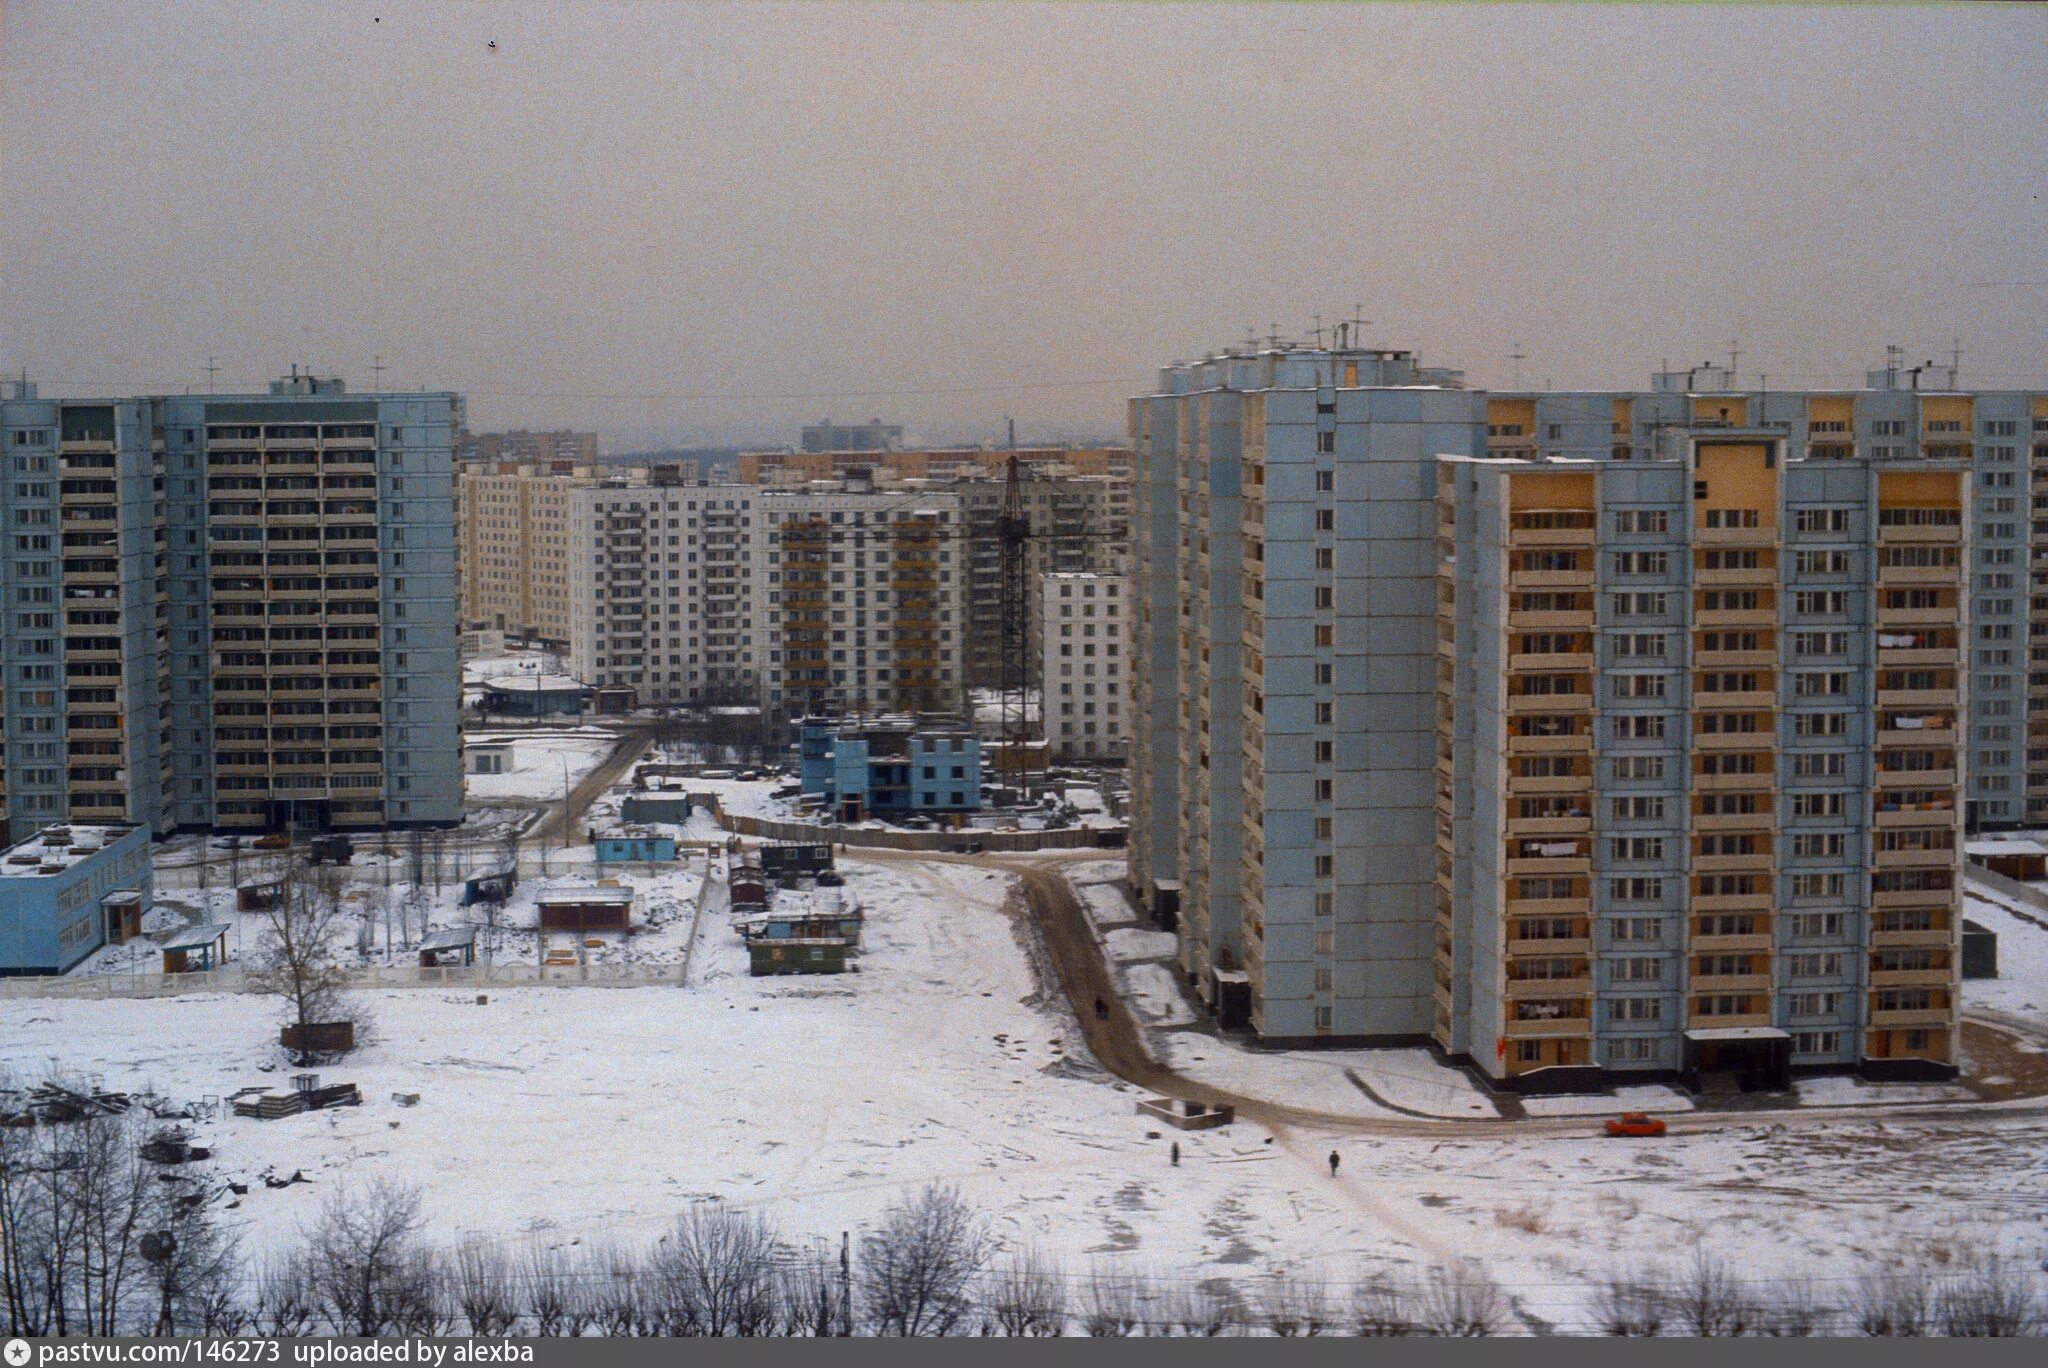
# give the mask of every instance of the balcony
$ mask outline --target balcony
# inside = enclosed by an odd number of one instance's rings
[[[1922,987],[1947,988],[1954,984],[1956,971],[1944,968],[1910,970],[1871,970],[1868,983],[1871,988]]]
[[[1572,653],[1522,653],[1509,655],[1508,667],[1511,672],[1549,673],[1554,672],[1589,671],[1594,668],[1594,655],[1589,651]],[[1451,643],[1439,643],[1446,646]]]
[[[1730,546],[1771,547],[1776,545],[1777,531],[1775,526],[1720,528],[1696,526],[1692,536],[1696,545],[1721,547]]]
[[[1954,604],[1944,604],[1905,606],[1886,606],[1881,603],[1875,609],[1876,626],[1880,629],[1922,627],[1954,627],[1959,621],[1959,607]]]
[[[1772,948],[1772,936],[1768,933],[1717,935],[1694,934],[1688,941],[1688,949],[1699,953],[1769,953]]]
[[[1590,774],[1569,774],[1552,776],[1511,776],[1506,780],[1509,797],[1515,797],[1554,794],[1592,794],[1593,782]],[[1439,768],[1448,775],[1452,773],[1450,757],[1439,757]]]
[[[1733,1015],[1705,1015],[1693,1010],[1688,1012],[1688,1027],[1694,1029],[1769,1027],[1775,1025],[1768,1012]]]
[[[1880,546],[1890,544],[1959,543],[1963,528],[1958,524],[1880,525],[1877,529],[1877,540]]]
[[[1568,589],[1591,589],[1596,577],[1591,569],[1575,570],[1517,570],[1510,572],[1509,590]]]
[[[1736,854],[1697,855],[1692,857],[1690,868],[1699,873],[1745,872],[1766,874],[1772,869],[1773,853],[1767,850]]]
[[[1546,998],[1584,998],[1592,993],[1592,983],[1590,975],[1563,979],[1510,979],[1505,982],[1506,996],[1511,1000],[1520,1000]]]
[[[1710,993],[1731,992],[1767,994],[1771,991],[1771,979],[1768,971],[1742,974],[1726,975],[1700,975],[1692,977],[1688,990],[1693,993]]]
[[[1955,668],[1958,657],[1958,649],[1955,645],[1916,647],[1888,647],[1880,645],[1877,651],[1877,662],[1880,668],[1900,668],[1916,666],[1943,668]]]
[[[1953,1024],[1953,1010],[1946,1008],[1887,1011],[1874,1010],[1870,1013],[1868,1025],[1873,1029],[1924,1027],[1947,1027]]]
[[[1903,849],[1887,850],[1879,848],[1872,852],[1873,867],[1880,869],[1919,868],[1942,868],[1952,866],[1958,861],[1959,853],[1956,849]]]
[[[1777,576],[1776,567],[1760,566],[1755,567],[1712,569],[1697,569],[1694,575],[1694,583],[1701,587],[1751,586],[1767,586],[1775,584]]]
[[[1779,662],[1776,652],[1768,650],[1702,650],[1695,652],[1693,663],[1697,669],[1731,669],[1744,667],[1774,669]]]
[[[1955,565],[1945,566],[1897,566],[1881,565],[1877,571],[1877,585],[1881,588],[1919,586],[1951,588],[1957,585],[1960,567]]]
[[[1502,1032],[1509,1039],[1553,1038],[1590,1036],[1591,1020],[1589,1016],[1555,1018],[1547,1020],[1508,1020],[1503,1023]]]
[[[1932,770],[1894,770],[1880,768],[1874,777],[1878,788],[1952,788],[1956,783],[1956,771],[1952,768]]]
[[[1696,609],[1694,625],[1702,629],[1756,628],[1776,627],[1778,621],[1776,608],[1758,608],[1750,609]]]
[[[1777,697],[1775,690],[1754,690],[1718,691],[1713,692],[1695,691],[1692,703],[1697,710],[1743,710],[1766,711],[1776,707]]]
[[[1953,889],[1906,889],[1902,890],[1876,890],[1871,895],[1871,905],[1876,908],[1927,909],[1947,914],[1956,904],[1957,891]]]
[[[1898,948],[1920,948],[1924,947],[1949,948],[1953,943],[1953,933],[1947,929],[1930,929],[1926,930],[1873,931],[1870,936],[1871,947],[1875,949]]]
[[[1540,940],[1510,939],[1506,942],[1507,954],[1511,957],[1552,956],[1585,956],[1591,954],[1591,942],[1588,936],[1570,939],[1544,939]],[[1581,978],[1567,981],[1576,984],[1589,984],[1588,980]],[[1591,991],[1589,987],[1579,991]]]
[[[1929,689],[1879,689],[1876,694],[1876,705],[1880,710],[1896,708],[1953,708],[1957,700],[1956,686],[1952,684],[1944,687]]]
[[[1765,751],[1773,749],[1776,744],[1775,731],[1763,730],[1754,732],[1733,732],[1699,733],[1694,736],[1693,747],[1697,751]]]
[[[1592,738],[1590,732],[1572,735],[1550,736],[1508,736],[1507,741],[1507,753],[1511,756],[1546,754],[1591,754]]]
[[[1876,734],[1876,743],[1879,748],[1923,746],[1934,748],[1949,748],[1957,744],[1957,732],[1951,725],[1937,728],[1909,729],[1900,728],[1879,730]]]
[[[1512,694],[1507,697],[1508,712],[1513,713],[1562,713],[1587,711],[1593,706],[1591,693],[1569,693],[1565,694]]]
[[[1769,791],[1774,785],[1774,776],[1771,770],[1764,769],[1753,773],[1711,773],[1697,772],[1692,777],[1692,786],[1695,791],[1716,792]]]
[[[1508,837],[1575,836],[1591,834],[1591,820],[1589,816],[1527,817],[1511,816],[1507,822]]]
[[[1563,548],[1591,548],[1596,545],[1597,529],[1592,526],[1583,527],[1553,528],[1512,527],[1508,533],[1508,546],[1515,549],[1552,547]]]
[[[1754,893],[1737,894],[1697,895],[1690,900],[1689,907],[1696,913],[1720,912],[1741,913],[1767,913],[1772,910],[1773,895],[1767,890]]]
[[[1914,807],[1891,809],[1880,808],[1873,813],[1874,825],[1880,828],[1923,827],[1951,828],[1956,823],[1956,808],[1951,805],[1946,807]]]
[[[1595,623],[1595,613],[1589,609],[1563,611],[1511,610],[1508,615],[1508,624],[1511,629],[1592,631]]]
[[[1590,877],[1591,865],[1589,855],[1546,857],[1515,857],[1504,859],[1503,872],[1509,878],[1540,876],[1567,876]]]
[[[1692,829],[1700,831],[1747,831],[1768,832],[1773,829],[1775,818],[1767,802],[1761,811],[1748,813],[1702,813],[1694,815],[1691,823]]]

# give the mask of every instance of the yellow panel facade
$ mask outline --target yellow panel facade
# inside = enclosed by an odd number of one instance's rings
[[[1960,507],[1963,493],[1963,473],[1956,471],[1881,471],[1878,476],[1878,498],[1880,507]]]
[[[1701,423],[1720,423],[1732,426],[1747,426],[1749,412],[1747,396],[1709,394],[1692,396],[1690,402],[1692,420]]]
[[[1771,527],[1776,525],[1778,504],[1777,471],[1768,464],[1770,447],[1763,443],[1701,443],[1696,450],[1695,479],[1706,484],[1705,495],[1695,501],[1701,509],[1747,509],[1756,511],[1758,527]]]
[[[1592,510],[1595,505],[1595,476],[1591,473],[1570,473],[1536,470],[1528,472],[1516,471],[1510,483],[1510,506],[1512,511],[1553,510],[1557,509]]]

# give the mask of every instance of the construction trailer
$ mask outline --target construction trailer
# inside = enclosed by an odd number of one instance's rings
[[[596,863],[674,863],[679,849],[675,838],[663,835],[632,833],[597,834],[594,844]]]
[[[845,940],[835,937],[810,937],[782,939],[758,939],[749,942],[751,975],[758,976],[789,974],[838,974],[846,971],[848,947]]]
[[[834,848],[829,842],[809,843],[790,842],[765,845],[756,852],[761,868],[770,879],[793,875],[812,875],[834,868]]]
[[[631,888],[610,884],[556,884],[542,888],[536,898],[539,931],[623,931],[629,929],[635,898]]]

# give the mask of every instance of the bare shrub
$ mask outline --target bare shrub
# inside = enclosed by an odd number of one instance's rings
[[[1754,1315],[1743,1288],[1725,1263],[1696,1246],[1689,1261],[1678,1277],[1673,1294],[1673,1309],[1680,1324],[1691,1334],[1702,1337],[1738,1336],[1747,1332]]]
[[[1943,1333],[1952,1337],[2012,1337],[2036,1334],[2042,1324],[2042,1307],[2031,1270],[2023,1263],[1994,1254],[1975,1260],[1942,1279],[1936,1303],[1936,1316]]]
[[[1442,1336],[1481,1337],[1495,1335],[1506,1320],[1507,1308],[1499,1289],[1476,1267],[1463,1263],[1432,1268],[1421,1287],[1417,1309],[1419,1323],[1425,1333]]]
[[[1805,1278],[1792,1278],[1781,1282],[1765,1295],[1755,1299],[1753,1332],[1771,1337],[1811,1337],[1833,1335],[1839,1319],[1838,1309],[1822,1296],[1816,1284]]]
[[[1175,1287],[1163,1311],[1163,1319],[1187,1337],[1220,1337],[1231,1331],[1239,1319],[1235,1297],[1228,1283],[1221,1279],[1206,1279],[1196,1283],[1183,1283]]]
[[[652,1334],[655,1318],[645,1273],[637,1256],[621,1246],[605,1244],[589,1247],[582,1262],[581,1272],[593,1325],[604,1337],[615,1338]]]
[[[248,1325],[252,1309],[243,1293],[244,1265],[237,1236],[215,1221],[207,1192],[195,1181],[160,1181],[153,1190],[142,1248],[153,1312],[153,1332],[160,1335],[234,1335]]]
[[[71,1121],[24,1128],[0,1127],[0,1299],[4,1299],[11,1334],[112,1336],[154,1324],[158,1312],[142,1246],[163,1225],[161,1197],[151,1166],[139,1155],[143,1136],[136,1113],[113,1115],[89,1109]]]
[[[1532,1235],[1540,1235],[1545,1230],[1545,1222],[1542,1210],[1534,1204],[1525,1204],[1520,1206],[1497,1209],[1495,1213],[1496,1224]]]
[[[1418,1319],[1420,1299],[1412,1288],[1402,1281],[1388,1277],[1361,1280],[1353,1289],[1351,1325],[1359,1337],[1400,1337],[1423,1333]]]
[[[452,1264],[454,1299],[472,1336],[497,1338],[510,1334],[519,1321],[518,1299],[514,1288],[510,1260],[499,1246],[479,1240],[466,1241],[455,1249]]]
[[[1143,1316],[1137,1276],[1128,1271],[1097,1263],[1091,1265],[1083,1296],[1082,1312],[1084,1329],[1090,1337],[1123,1337],[1132,1335],[1140,1329]]]
[[[560,1249],[547,1246],[534,1246],[527,1251],[522,1270],[525,1287],[526,1312],[534,1321],[534,1333],[545,1338],[564,1334],[576,1299],[573,1273],[568,1260]]]
[[[418,1242],[423,1223],[420,1188],[379,1178],[362,1189],[342,1188],[329,1198],[308,1237],[308,1251],[319,1313],[335,1334],[374,1337],[407,1326],[432,1322],[437,1316],[426,1300],[435,1294],[418,1285],[421,1279],[434,1280],[435,1272]]]
[[[863,1305],[869,1326],[878,1334],[905,1336],[950,1335],[971,1310],[975,1282],[990,1254],[990,1240],[986,1219],[951,1189],[928,1185],[917,1197],[896,1203],[885,1214],[881,1228],[863,1241],[860,1275]]]
[[[1933,1315],[1933,1290],[1927,1274],[1917,1266],[1885,1267],[1859,1280],[1853,1312],[1856,1327],[1860,1333],[1872,1337],[1920,1337],[1929,1333]]]
[[[1279,1337],[1311,1337],[1330,1333],[1334,1319],[1326,1290],[1321,1282],[1278,1273],[1257,1289],[1255,1299],[1259,1320],[1269,1332]]]
[[[1064,1278],[1059,1263],[1033,1248],[1007,1255],[995,1264],[985,1281],[984,1307],[1002,1334],[1012,1337],[1052,1337],[1064,1334],[1067,1318]]]
[[[270,1338],[301,1338],[311,1333],[318,1318],[320,1297],[310,1260],[302,1250],[267,1257],[257,1268],[249,1322],[255,1333]]]
[[[1662,1289],[1650,1282],[1640,1282],[1619,1277],[1610,1277],[1601,1285],[1594,1299],[1594,1312],[1599,1329],[1607,1335],[1621,1337],[1654,1337],[1661,1333],[1668,1311],[1668,1298]]]

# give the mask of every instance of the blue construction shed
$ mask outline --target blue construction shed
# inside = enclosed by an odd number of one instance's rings
[[[594,842],[597,862],[601,864],[643,862],[669,863],[677,858],[677,843],[674,837],[649,834],[613,834],[597,836]]]
[[[0,976],[62,974],[111,940],[125,940],[149,906],[153,890],[153,868],[149,830],[143,826],[51,826],[0,854]]]
[[[799,731],[800,782],[804,793],[822,798],[832,819],[840,822],[971,813],[981,808],[981,745],[970,730],[893,718],[864,721],[805,719]]]

